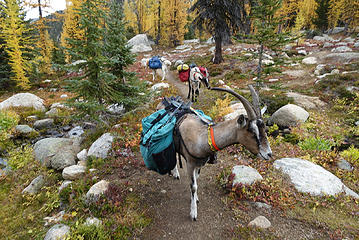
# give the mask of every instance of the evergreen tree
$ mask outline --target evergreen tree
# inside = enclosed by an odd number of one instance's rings
[[[250,42],[259,44],[259,61],[257,71],[257,80],[259,84],[261,81],[262,65],[262,61],[263,57],[264,47],[266,47],[274,51],[280,50],[280,47],[292,40],[289,36],[289,32],[278,32],[278,27],[282,23],[283,19],[276,17],[276,12],[281,6],[281,0],[258,0],[258,5],[254,7],[252,17],[254,21],[254,25],[256,33],[250,36]]]
[[[8,88],[11,84],[11,79],[10,81],[11,75],[11,67],[9,63],[9,57],[3,46],[4,46],[5,42],[4,39],[0,38],[0,89],[8,89]],[[1,21],[1,17],[0,19]]]
[[[134,73],[126,71],[126,67],[131,64],[134,63],[135,59],[134,55],[130,52],[130,47],[126,46],[127,42],[125,35],[125,27],[123,17],[124,19],[121,0],[111,0],[108,7],[109,11],[105,19],[106,28],[105,29],[104,49],[105,55],[105,67],[107,72],[104,78],[107,85],[106,89],[107,103],[122,103],[127,108],[133,107],[133,106],[138,104],[138,94],[139,90],[136,86],[138,85]]]
[[[216,45],[215,54],[213,61],[213,63],[217,64],[223,62],[222,49],[222,41],[226,36],[230,36],[232,31],[238,29],[241,23],[239,13],[240,15],[240,7],[237,0],[198,0],[190,9],[191,12],[195,12],[197,14],[194,20],[194,26],[199,29],[202,29],[205,25],[214,37]]]
[[[71,55],[71,59],[81,59],[80,63],[70,65],[73,71],[78,72],[79,75],[68,80],[67,89],[75,94],[75,97],[71,99],[69,103],[80,110],[84,114],[89,114],[93,117],[98,117],[99,111],[103,111],[106,105],[114,103],[123,103],[125,107],[130,106],[136,103],[133,97],[135,93],[138,97],[138,87],[127,86],[123,81],[125,78],[130,80],[133,75],[125,71],[125,67],[134,61],[133,57],[130,53],[130,49],[126,47],[126,40],[124,36],[124,28],[122,20],[121,6],[114,2],[111,3],[110,9],[106,8],[110,13],[106,17],[105,6],[106,2],[102,0],[85,0],[78,12],[80,17],[79,28],[83,33],[84,39],[67,39],[72,48],[67,50]]]
[[[318,29],[322,31],[323,33],[328,27],[328,18],[329,4],[329,0],[316,0],[317,4],[317,8],[315,11],[317,16],[314,21],[314,23]]]

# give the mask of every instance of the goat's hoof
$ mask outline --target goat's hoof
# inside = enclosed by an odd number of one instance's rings
[[[195,217],[191,219],[193,220],[191,221],[197,221],[197,218]]]
[[[180,177],[178,176],[175,177],[176,180],[180,180]]]

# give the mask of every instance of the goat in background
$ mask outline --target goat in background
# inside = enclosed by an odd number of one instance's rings
[[[209,76],[207,69],[205,69],[205,71],[206,75],[205,75],[200,71],[199,67],[194,67],[190,69],[190,73],[188,87],[189,85],[189,90],[187,98],[188,98],[189,100],[192,93],[192,97],[191,101],[193,102],[197,101],[197,99],[199,95],[199,91],[201,84],[201,82],[205,84],[208,89],[210,89],[209,80],[208,78]]]
[[[180,153],[187,161],[187,172],[190,179],[191,200],[190,217],[194,222],[197,218],[197,203],[199,202],[197,193],[198,185],[197,181],[200,173],[200,169],[204,166],[214,152],[234,144],[240,143],[251,152],[262,159],[267,160],[271,157],[272,153],[265,130],[265,124],[262,118],[262,112],[259,107],[259,98],[253,87],[249,86],[252,96],[253,106],[249,101],[239,94],[229,89],[215,88],[211,90],[223,91],[232,94],[241,101],[247,113],[247,117],[241,115],[235,119],[218,123],[212,126],[205,124],[196,114],[186,114],[179,121],[178,131],[175,131],[174,139],[176,147],[176,151]],[[179,173],[177,167],[171,172],[175,178],[179,178]],[[210,130],[213,134],[209,134]]]

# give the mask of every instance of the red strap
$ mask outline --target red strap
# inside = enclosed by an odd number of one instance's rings
[[[212,127],[210,127],[210,130],[211,140],[214,147],[217,151],[221,151],[220,150],[217,146],[215,142],[214,136],[214,132]]]

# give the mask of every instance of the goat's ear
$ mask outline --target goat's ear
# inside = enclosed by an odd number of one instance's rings
[[[267,106],[264,106],[261,110],[261,115],[262,115],[266,112],[267,108]]]
[[[244,115],[242,113],[238,118],[237,122],[242,128],[245,127],[246,123],[246,119]]]

